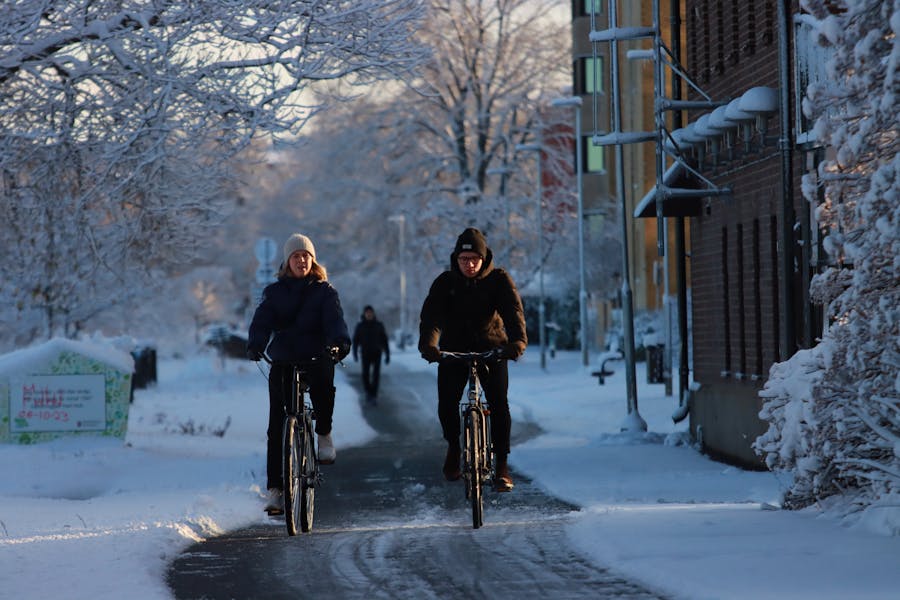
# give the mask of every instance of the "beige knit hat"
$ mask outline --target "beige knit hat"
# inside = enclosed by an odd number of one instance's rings
[[[306,250],[313,258],[314,261],[316,257],[314,246],[312,242],[307,236],[298,233],[294,233],[288,238],[283,247],[284,262],[287,263],[291,255],[297,251]]]

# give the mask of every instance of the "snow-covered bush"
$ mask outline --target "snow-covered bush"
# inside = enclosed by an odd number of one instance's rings
[[[825,247],[832,264],[812,280],[811,296],[826,307],[827,324],[820,345],[771,368],[769,381],[760,396],[767,398],[760,416],[771,424],[768,431],[754,445],[772,469],[790,473],[793,479],[785,504],[799,508],[840,492],[846,496],[845,509],[897,505],[900,498],[900,158],[897,153],[900,137],[897,114],[898,70],[900,63],[900,0],[847,0],[837,3],[820,0],[804,0],[805,22],[812,24],[821,43],[835,50],[825,80],[808,88],[804,109],[816,120],[815,133],[830,151],[815,177],[806,176],[803,187],[806,198],[816,206],[817,221],[827,237]],[[817,197],[824,190],[824,203]]]

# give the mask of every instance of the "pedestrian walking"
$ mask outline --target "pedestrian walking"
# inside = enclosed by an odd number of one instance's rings
[[[381,358],[383,352],[385,365],[390,363],[390,351],[385,326],[377,319],[373,306],[367,305],[364,309],[359,322],[356,326],[352,340],[352,349],[354,361],[359,361],[361,355],[362,378],[367,401],[370,405],[376,405],[379,387]]]

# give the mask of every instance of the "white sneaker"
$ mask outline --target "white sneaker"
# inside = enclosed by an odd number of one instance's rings
[[[331,434],[323,435],[319,434],[318,437],[318,459],[321,464],[330,464],[334,463],[336,457],[336,453]]]
[[[282,514],[284,510],[283,491],[275,488],[269,488],[268,493],[268,501],[264,510],[271,514]]]

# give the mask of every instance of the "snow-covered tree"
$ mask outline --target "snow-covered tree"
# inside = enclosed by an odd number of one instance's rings
[[[811,281],[812,296],[826,306],[827,323],[819,345],[773,367],[762,395],[766,399],[761,416],[770,422],[769,431],[757,440],[756,447],[771,468],[792,474],[786,501],[787,506],[800,507],[843,493],[846,507],[896,507],[900,498],[900,154],[900,125],[896,114],[900,84],[900,0],[803,0],[804,20],[818,35],[819,43],[833,51],[826,78],[808,88],[804,108],[816,120],[815,135],[829,148],[829,157],[804,182],[804,195],[814,206],[832,264]]]
[[[442,264],[446,259],[445,240],[466,225],[479,225],[497,248],[514,240],[535,239],[535,153],[515,150],[518,144],[541,143],[541,131],[556,126],[553,118],[571,122],[569,111],[547,112],[548,105],[570,81],[569,23],[550,14],[555,4],[530,0],[429,0],[427,16],[417,38],[432,51],[431,58],[410,83],[409,91],[390,104],[382,125],[413,144],[411,153],[393,167],[396,180],[415,183],[413,194],[421,200],[415,211],[417,228],[423,239],[436,240],[438,246],[428,250]],[[571,152],[545,143],[545,172],[571,162]],[[553,205],[545,208],[548,221],[556,216]],[[507,236],[507,213],[512,213],[511,220],[512,236]],[[536,260],[521,271],[537,268]]]
[[[569,14],[564,4],[528,1],[469,0],[429,2],[417,38],[431,53],[431,58],[401,85],[388,85],[366,89],[355,102],[331,106],[314,127],[307,128],[290,156],[296,167],[283,189],[246,213],[255,224],[264,210],[271,236],[279,240],[295,229],[311,233],[351,315],[369,301],[385,309],[378,315],[395,327],[400,263],[398,216],[404,216],[408,320],[412,321],[437,270],[447,267],[453,242],[463,228],[472,224],[484,230],[501,266],[511,269],[522,288],[535,276],[537,265],[536,153],[514,149],[518,143],[535,143],[542,132],[544,176],[561,184],[544,190],[545,263],[562,265],[555,280],[572,285],[577,281],[575,213],[571,109],[551,109],[549,103],[570,82],[567,19],[547,17],[547,7],[553,4],[561,14]],[[568,264],[558,255],[569,254]]]
[[[127,298],[130,291],[145,285],[147,272],[190,259],[221,218],[224,199],[234,193],[230,180],[231,160],[257,136],[295,135],[319,109],[305,92],[319,82],[341,79],[357,85],[399,76],[422,57],[412,37],[421,13],[420,0],[266,0],[177,2],[164,0],[35,0],[5,4],[0,14],[0,221],[0,299],[19,310],[3,312],[5,332],[12,332],[22,313],[43,314],[42,334],[66,333],[100,308]]]

